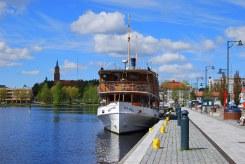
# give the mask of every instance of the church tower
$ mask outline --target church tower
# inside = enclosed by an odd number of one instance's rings
[[[60,69],[58,64],[58,60],[57,60],[54,72],[54,81],[59,81],[60,79]]]

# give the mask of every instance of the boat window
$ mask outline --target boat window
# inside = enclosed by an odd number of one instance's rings
[[[129,74],[128,75],[128,80],[131,81],[138,81],[139,80],[139,76],[140,75],[131,73]]]
[[[105,81],[119,81],[121,78],[121,74],[119,73],[115,73],[111,74],[107,73],[108,74],[103,74],[101,75],[101,79]]]
[[[107,74],[102,74],[101,76],[102,80],[107,81],[108,81],[109,75]]]

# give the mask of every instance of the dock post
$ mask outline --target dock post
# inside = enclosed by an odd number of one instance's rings
[[[180,126],[181,124],[181,107],[177,107],[176,109],[177,119],[177,125]]]
[[[184,110],[180,113],[182,114],[181,121],[181,150],[188,150],[189,148],[189,124],[188,111],[186,110]]]

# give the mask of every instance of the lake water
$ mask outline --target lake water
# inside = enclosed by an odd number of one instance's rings
[[[56,163],[76,164],[79,163],[115,163],[119,161],[145,133],[135,133],[119,136],[104,130],[102,123],[96,118],[96,108],[70,109],[64,108],[59,110],[51,108],[32,107],[31,109],[26,107],[15,107],[1,108],[0,106],[0,164],[19,163],[31,164]]]

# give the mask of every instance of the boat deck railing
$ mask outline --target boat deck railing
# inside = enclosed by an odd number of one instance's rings
[[[151,84],[143,82],[118,82],[112,81],[114,82],[101,82],[98,89],[99,89],[99,93],[112,92],[118,92],[122,91],[122,92],[126,91],[135,92],[147,92],[153,94],[154,92],[153,84]]]

